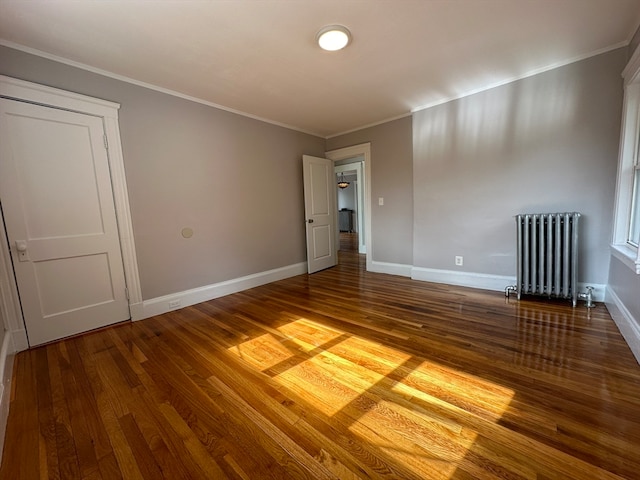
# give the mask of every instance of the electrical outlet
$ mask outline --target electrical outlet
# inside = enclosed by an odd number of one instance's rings
[[[455,256],[455,265],[458,266],[463,266],[463,256]]]
[[[383,206],[384,204],[384,199],[383,197],[379,197],[378,200],[378,204],[379,206]]]
[[[181,306],[181,300],[179,299],[175,299],[177,300],[173,300],[169,301],[169,308],[176,308]]]

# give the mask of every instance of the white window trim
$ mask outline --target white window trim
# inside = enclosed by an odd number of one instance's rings
[[[635,168],[635,161],[640,147],[639,143],[640,121],[640,48],[637,48],[624,70],[622,74],[624,81],[624,95],[617,182],[616,189],[616,201],[614,217],[613,239],[611,249],[613,255],[638,274],[640,274],[640,249],[628,243],[629,228],[631,219],[633,195],[633,180]]]

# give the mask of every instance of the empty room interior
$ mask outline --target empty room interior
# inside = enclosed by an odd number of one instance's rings
[[[0,0],[0,449],[0,479],[422,479],[640,479],[640,0],[218,0],[152,1]]]

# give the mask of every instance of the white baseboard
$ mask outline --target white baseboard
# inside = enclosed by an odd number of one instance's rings
[[[496,275],[433,269],[418,267],[412,267],[411,278],[417,280],[489,290],[504,292],[506,287],[516,283],[516,276],[504,276]],[[604,302],[606,285],[589,283],[578,283],[578,293],[586,293],[586,287],[589,286],[593,287],[593,301],[598,302]]]
[[[0,437],[0,458],[2,457],[9,410],[10,397],[14,358],[15,356],[11,331],[6,331],[0,349]]]
[[[303,262],[226,281],[155,298],[130,306],[132,320],[140,320],[220,297],[290,277],[307,273],[307,263]]]
[[[129,305],[129,309],[132,321],[142,320],[140,319],[148,318],[145,314],[144,306],[144,302],[140,302],[140,303],[131,304]]]
[[[434,269],[418,267],[413,267],[411,271],[411,278],[417,280],[482,289],[498,291],[504,291],[507,286],[512,285],[516,282],[516,277],[476,273]]]
[[[9,350],[17,353],[28,349],[29,347],[28,341],[25,328],[6,332],[10,334],[10,343]]]
[[[407,277],[411,277],[412,266],[410,265],[391,263],[375,261],[370,262],[370,271],[378,273],[382,273]]]
[[[615,323],[639,364],[640,364],[640,321],[634,317],[617,295],[610,287],[606,287],[606,298],[605,302],[608,310]]]

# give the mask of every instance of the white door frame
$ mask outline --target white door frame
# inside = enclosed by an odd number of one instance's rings
[[[340,160],[358,157],[364,157],[362,166],[364,171],[364,185],[359,185],[364,191],[364,214],[365,228],[366,268],[367,272],[372,269],[373,253],[373,245],[371,231],[372,231],[371,220],[371,145],[369,142],[360,144],[325,152],[325,157],[335,162]]]
[[[135,248],[118,121],[119,104],[53,88],[0,75],[0,97],[2,97],[95,116],[102,118],[105,131],[105,141],[108,146],[108,156],[125,276],[129,299],[129,307],[132,321],[143,318],[142,297]],[[0,221],[0,305],[6,324],[6,333],[11,335],[15,352],[28,349],[26,332],[19,301],[18,290],[13,273],[9,247],[3,221]]]

